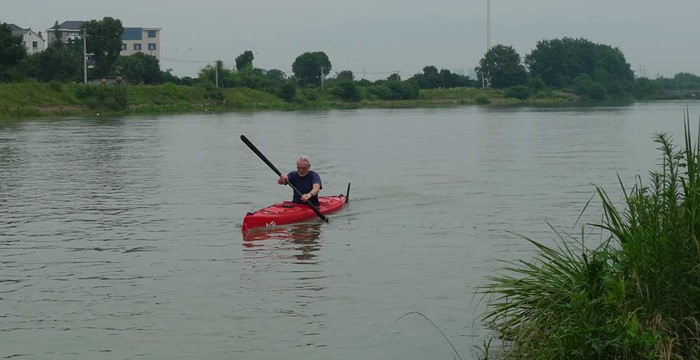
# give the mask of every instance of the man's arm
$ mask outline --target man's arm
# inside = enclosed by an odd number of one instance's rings
[[[287,174],[282,173],[279,179],[278,180],[278,184],[281,185],[286,185],[288,180],[288,178]]]

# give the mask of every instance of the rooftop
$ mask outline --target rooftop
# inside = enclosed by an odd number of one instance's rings
[[[52,26],[49,30],[56,28],[54,27],[58,27],[58,29],[69,30],[80,30],[80,25],[84,22],[82,21],[66,21],[62,23],[57,25]]]

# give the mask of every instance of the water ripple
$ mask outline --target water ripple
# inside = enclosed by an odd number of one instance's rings
[[[494,259],[528,258],[533,247],[512,232],[547,243],[555,238],[545,222],[577,234],[581,224],[601,219],[595,203],[577,225],[573,224],[594,190],[591,184],[604,186],[614,200],[619,198],[617,175],[626,182],[654,167],[657,157],[650,135],[659,130],[682,135],[682,119],[675,123],[664,120],[688,106],[692,114],[700,111],[700,103],[644,103],[625,108],[579,109],[496,108],[408,109],[249,113],[117,118],[53,119],[0,124],[0,358],[94,359],[111,358],[185,359],[194,358],[436,358],[434,330],[417,324],[392,325],[399,315],[412,311],[426,312],[449,335],[476,345],[488,330],[471,326],[484,304],[470,304],[470,290],[502,265]],[[239,226],[244,213],[291,197],[290,189],[276,185],[276,175],[237,139],[244,132],[282,172],[291,170],[298,153],[310,154],[324,181],[324,194],[343,194],[348,181],[353,183],[350,204],[326,223],[314,222],[242,234]]]

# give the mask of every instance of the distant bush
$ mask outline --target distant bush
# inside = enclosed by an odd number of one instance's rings
[[[57,92],[61,92],[63,90],[63,86],[60,82],[56,81],[51,81],[49,84],[50,88],[55,91]]]
[[[224,99],[224,94],[221,88],[216,87],[208,83],[205,89],[205,95],[207,99],[214,100],[218,102],[223,101]]]
[[[579,95],[589,98],[593,100],[605,100],[607,96],[606,89],[599,83],[591,79],[591,77],[587,75],[583,75],[574,79],[574,92]]]
[[[527,85],[530,90],[533,94],[541,91],[545,89],[546,86],[544,82],[541,78],[538,77],[530,79],[527,83]]]
[[[339,98],[346,101],[353,101],[355,102],[360,100],[358,88],[352,80],[342,80],[338,81],[333,89],[333,94]]]
[[[286,81],[280,85],[276,92],[277,96],[282,99],[288,102],[294,101],[297,89],[296,84],[290,81]]]
[[[530,95],[530,90],[527,86],[523,85],[518,85],[510,87],[506,90],[505,95],[506,98],[516,98],[522,100],[523,100],[527,99]]]
[[[375,84],[368,88],[368,92],[373,95],[382,100],[398,100],[417,99],[420,95],[420,91],[417,82],[413,79],[405,81],[387,81],[375,82]]]
[[[126,109],[128,102],[128,93],[126,85],[116,85],[113,90],[114,108],[113,109],[121,110]]]
[[[386,86],[382,84],[378,84],[380,85],[374,85],[367,88],[368,93],[377,98],[381,100],[391,100],[392,98],[392,91]]]
[[[75,96],[85,104],[92,109],[106,108],[114,110],[122,110],[127,107],[128,93],[126,86],[121,85],[117,86],[109,85],[87,85],[80,85],[75,88]]]
[[[314,88],[303,88],[301,92],[302,96],[307,100],[311,101],[315,101],[319,99],[321,95],[318,89]]]
[[[480,105],[486,105],[491,103],[490,99],[487,97],[483,95],[480,95],[476,97],[475,102]]]

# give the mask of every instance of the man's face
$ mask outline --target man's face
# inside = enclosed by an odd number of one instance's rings
[[[298,161],[296,165],[298,174],[302,177],[308,174],[310,167],[310,165],[304,161]]]

